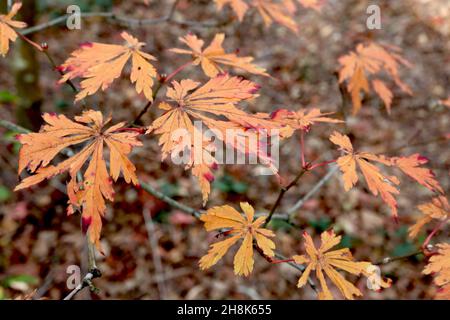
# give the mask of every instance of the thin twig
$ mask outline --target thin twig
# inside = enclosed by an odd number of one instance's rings
[[[422,250],[420,250],[413,252],[413,253],[401,256],[393,257],[386,257],[381,260],[381,261],[374,263],[374,265],[384,265],[392,262],[395,261],[407,259],[420,254],[424,254]]]
[[[200,27],[205,28],[218,27],[224,24],[224,22],[210,21],[201,22],[185,20],[178,20],[173,18],[176,5],[179,1],[177,0],[171,7],[168,14],[160,18],[146,19],[137,19],[124,16],[119,16],[112,12],[82,12],[78,15],[83,19],[92,18],[104,18],[108,19],[112,22],[130,27],[134,27],[148,25],[152,25],[170,22],[181,26],[192,27]],[[51,27],[65,23],[72,14],[65,14],[38,25],[19,31],[23,35],[27,35],[44,30]]]
[[[427,247],[429,244],[434,235],[448,222],[450,218],[450,216],[447,216],[447,218],[443,220],[437,225],[436,226],[432,231],[427,237],[424,242],[422,246],[422,248],[427,248]]]
[[[331,167],[325,176],[319,181],[309,190],[307,194],[300,199],[290,208],[286,211],[287,215],[292,219],[292,215],[296,213],[296,211],[302,207],[306,201],[310,199],[313,195],[323,187],[327,181],[331,179],[338,170],[338,166],[336,165]]]
[[[101,277],[102,275],[101,271],[97,267],[95,259],[95,248],[93,243],[92,243],[89,238],[87,234],[86,237],[87,246],[88,254],[88,272],[83,279],[63,300],[70,300],[77,294],[85,288],[89,287],[92,292],[97,290],[92,282],[93,279]]]
[[[0,126],[1,126],[11,131],[25,134],[30,132],[31,131],[27,129],[17,125],[11,122],[6,120],[0,119]]]
[[[143,190],[151,194],[157,198],[165,202],[171,206],[189,214],[190,214],[196,218],[200,218],[202,214],[202,212],[200,211],[185,205],[167,196],[161,192],[152,187],[151,185],[143,182],[139,182]]]
[[[271,220],[272,219],[276,209],[277,209],[281,202],[286,192],[291,188],[296,185],[300,178],[307,172],[308,172],[309,165],[307,163],[292,181],[286,186],[281,188],[281,189],[277,198],[277,199],[272,207],[264,224],[264,227],[268,225],[268,224]]]
[[[156,275],[160,275],[157,281],[157,286],[159,291],[160,299],[164,301],[167,297],[167,288],[165,284],[165,274],[160,254],[159,253],[158,240],[156,239],[156,235],[155,228],[152,217],[151,217],[149,208],[146,205],[143,210],[143,214],[144,218],[150,245],[153,252],[151,252],[156,271]]]

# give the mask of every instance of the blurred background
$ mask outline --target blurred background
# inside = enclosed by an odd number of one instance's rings
[[[228,6],[219,12],[212,1],[180,0],[174,14],[174,19],[202,22],[221,22],[213,27],[167,23],[134,27],[100,18],[83,19],[81,30],[69,31],[64,25],[54,26],[29,35],[37,43],[46,42],[56,63],[60,65],[81,42],[121,43],[120,32],[126,30],[147,44],[144,50],[158,58],[156,66],[160,74],[167,74],[188,61],[189,57],[172,54],[166,49],[182,46],[177,38],[193,31],[208,44],[217,32],[226,33],[224,46],[227,51],[239,50],[239,55],[252,56],[273,78],[244,75],[262,86],[259,98],[243,105],[249,112],[270,112],[278,108],[296,109],[317,106],[323,111],[338,112],[343,104],[336,76],[339,57],[354,49],[358,43],[370,40],[400,47],[404,57],[414,64],[411,69],[401,68],[401,78],[412,88],[413,96],[406,95],[392,85],[394,96],[391,116],[387,113],[381,100],[373,93],[365,96],[361,113],[347,118],[347,130],[357,149],[394,156],[419,153],[430,160],[427,166],[432,168],[444,190],[449,191],[449,108],[438,102],[450,96],[450,2],[446,0],[408,0],[392,1],[328,0],[320,12],[300,7],[294,18],[300,27],[298,35],[277,24],[267,29],[259,15],[251,10],[240,24]],[[99,292],[94,294],[85,289],[77,298],[91,299],[315,299],[316,295],[308,286],[297,290],[298,271],[284,264],[271,265],[259,256],[255,256],[255,270],[248,278],[233,276],[233,249],[215,266],[206,272],[199,271],[198,261],[215,237],[204,230],[201,223],[186,213],[176,210],[142,190],[119,181],[115,186],[115,202],[108,205],[101,238],[105,254],[96,258],[104,277],[94,280]],[[68,265],[86,265],[86,255],[79,214],[66,217],[65,175],[58,177],[25,191],[13,193],[14,186],[18,183],[17,166],[19,145],[15,138],[16,133],[0,127],[0,299],[11,298],[37,290],[36,297],[61,299],[70,291],[66,286]],[[403,256],[416,251],[426,235],[425,231],[415,242],[408,239],[407,230],[419,214],[416,206],[431,199],[432,193],[402,175],[399,197],[399,224],[394,222],[387,207],[379,198],[370,194],[363,182],[346,194],[339,178],[336,174],[294,214],[297,228],[275,218],[270,225],[276,232],[277,249],[287,256],[303,253],[301,233],[305,230],[315,236],[332,227],[343,236],[342,246],[349,247],[357,260],[379,261],[387,256]],[[58,112],[71,117],[80,113],[82,105],[73,103],[73,94],[68,86],[58,85],[59,76],[43,54],[18,39],[5,59],[0,59],[0,117],[33,130],[39,130],[42,112]],[[258,212],[267,212],[275,201],[280,188],[274,176],[256,176],[256,166],[228,165],[219,167],[207,207],[230,204],[237,208],[239,201],[249,201]],[[155,135],[142,136],[144,147],[135,149],[131,159],[137,167],[139,178],[179,201],[196,209],[201,209],[201,194],[196,180],[181,167],[160,160],[160,150]],[[68,5],[78,4],[83,12],[113,12],[138,19],[158,18],[166,15],[173,0],[154,1],[132,0],[127,1],[95,0],[76,1],[24,0],[20,18],[32,26],[63,15]],[[422,255],[382,265],[382,273],[393,280],[392,287],[379,293],[367,290],[365,279],[349,278],[363,291],[365,299],[431,299],[436,291],[431,277],[420,274],[425,264]],[[87,100],[90,106],[112,116],[114,122],[127,121],[135,117],[146,103],[144,96],[138,96],[126,76],[127,69],[124,76],[114,82],[109,90],[90,96]],[[316,125],[306,137],[308,159],[333,160],[338,154],[327,137],[340,126]],[[285,179],[292,179],[300,168],[298,139],[294,138],[282,145],[280,171]],[[279,209],[282,213],[306,194],[327,172],[326,167],[304,177],[300,184],[287,193]],[[382,29],[369,31],[366,26],[366,9],[372,3],[381,7]],[[188,78],[201,81],[207,80],[198,68],[186,68],[176,79]],[[153,108],[142,120],[146,126],[161,112]],[[148,207],[152,218],[145,223],[144,207]],[[443,232],[435,240],[445,240],[449,236]],[[0,11],[5,12],[6,0],[1,0]]]

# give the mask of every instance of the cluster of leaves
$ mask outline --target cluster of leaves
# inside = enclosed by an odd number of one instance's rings
[[[399,179],[395,176],[384,176],[377,167],[368,161],[378,162],[386,166],[396,167],[407,175],[432,191],[443,193],[443,189],[435,178],[431,170],[419,166],[427,163],[427,159],[422,157],[418,154],[414,154],[406,157],[397,157],[389,158],[383,155],[377,155],[366,152],[355,152],[349,137],[338,132],[334,132],[330,137],[330,141],[339,146],[344,155],[338,158],[337,162],[343,175],[344,187],[346,191],[350,190],[358,181],[358,176],[356,170],[357,164],[365,179],[369,189],[374,195],[380,195],[384,202],[388,204],[394,217],[397,218],[397,203],[393,195],[399,193],[396,186],[400,184]]]
[[[207,231],[220,230],[222,235],[231,235],[224,240],[212,244],[207,254],[200,259],[200,269],[207,269],[216,264],[235,243],[242,239],[242,243],[234,258],[234,274],[248,276],[253,269],[254,261],[253,257],[254,247],[262,251],[263,255],[270,258],[274,257],[275,243],[268,238],[276,236],[271,230],[262,227],[267,217],[263,215],[255,219],[254,208],[247,203],[241,203],[240,205],[245,217],[229,205],[210,208],[201,218]],[[341,243],[341,236],[336,236],[333,231],[326,231],[321,234],[322,245],[317,249],[309,233],[303,233],[306,255],[296,255],[291,258],[295,263],[307,266],[298,282],[298,287],[305,286],[312,270],[316,270],[316,276],[320,283],[322,290],[319,294],[319,299],[332,299],[333,297],[327,285],[324,274],[334,283],[346,299],[352,299],[363,294],[355,286],[344,278],[335,268],[342,270],[355,275],[363,275],[369,278],[373,276],[373,265],[369,262],[355,262],[348,248],[331,251],[329,250]],[[390,287],[390,280],[381,279],[380,284],[384,288]]]
[[[269,113],[251,114],[238,107],[240,103],[256,98],[259,87],[256,83],[226,73],[224,67],[267,77],[267,71],[253,63],[253,57],[241,57],[234,53],[227,53],[223,47],[224,34],[216,34],[210,45],[203,49],[204,41],[191,33],[179,39],[190,49],[173,48],[170,52],[191,56],[192,60],[168,77],[158,76],[157,69],[149,62],[157,59],[142,50],[145,44],[126,32],[121,32],[124,44],[83,43],[59,68],[62,73],[61,83],[80,77],[80,89],[75,98],[76,102],[110,86],[120,76],[131,57],[130,79],[138,94],[142,93],[151,104],[160,88],[187,65],[200,66],[209,80],[203,83],[188,79],[172,81],[166,92],[166,97],[157,107],[164,112],[147,128],[128,128],[124,122],[109,126],[112,117],[105,118],[99,111],[88,110],[71,120],[64,116],[46,113],[43,117],[45,124],[38,133],[23,134],[17,137],[22,145],[19,156],[19,174],[26,168],[31,175],[21,181],[16,190],[30,187],[61,173],[68,172],[70,177],[67,183],[68,214],[81,210],[84,230],[100,250],[102,219],[106,209],[106,200],[114,201],[112,182],[116,182],[121,174],[127,183],[138,184],[136,168],[128,158],[134,147],[143,146],[137,136],[152,133],[158,135],[163,160],[182,151],[189,157],[184,166],[199,180],[204,206],[208,199],[217,163],[209,138],[194,122],[199,121],[220,136],[229,138],[230,128],[235,136],[222,142],[238,152],[255,155],[262,163],[278,173],[266,148],[249,143],[276,131],[283,140],[291,137],[296,130],[306,132],[316,123],[339,124],[341,120],[328,117],[332,113],[322,113],[318,108],[293,110],[282,109]],[[392,211],[393,216],[397,217],[397,203],[393,195],[399,194],[397,177],[383,174],[375,164],[396,168],[433,192],[442,194],[427,204],[419,206],[424,215],[410,229],[410,236],[415,237],[424,226],[436,219],[440,222],[428,237],[433,236],[449,219],[449,207],[442,188],[430,170],[422,167],[428,161],[418,154],[402,157],[390,157],[364,152],[356,152],[348,136],[335,131],[329,139],[344,153],[335,160],[341,171],[345,190],[349,191],[359,180],[356,168],[360,169],[369,189],[375,196],[379,194]],[[211,208],[201,217],[207,231],[219,230],[224,240],[214,243],[199,263],[201,269],[208,269],[217,263],[233,245],[243,240],[234,258],[234,270],[237,275],[248,275],[253,271],[255,249],[270,261],[274,261],[275,251],[274,232],[265,228],[267,216],[255,217],[254,208],[247,203],[241,203],[243,215],[228,205]],[[313,270],[321,286],[320,298],[329,300],[333,297],[327,284],[326,275],[347,300],[363,294],[335,269],[372,278],[375,270],[370,262],[355,262],[348,248],[330,250],[341,243],[341,238],[329,230],[321,234],[321,245],[317,249],[311,236],[304,232],[305,254],[293,256],[289,261],[306,266],[297,286],[304,287]],[[342,67],[339,76],[340,83],[348,80],[347,88],[352,97],[355,114],[362,106],[360,91],[369,92],[368,78],[384,70],[404,92],[411,93],[410,88],[399,79],[399,65],[411,65],[396,52],[371,42],[368,46],[358,45],[355,51],[338,59]],[[230,4],[241,21],[250,7],[256,8],[268,25],[276,21],[297,32],[297,27],[291,16],[296,9],[294,0],[275,1],[269,0],[215,0],[219,9]],[[439,297],[449,298],[449,269],[450,247],[442,242],[424,270],[425,274],[436,273],[435,283],[443,289]],[[22,5],[16,3],[9,14],[0,16],[0,53],[4,56],[8,51],[10,41],[16,40],[17,34],[13,28],[24,28],[24,23],[11,20]],[[378,78],[370,82],[390,112],[393,95],[384,82]],[[321,1],[309,0],[296,0],[302,5],[319,10]],[[59,153],[64,153],[68,158],[53,165]],[[390,285],[390,281],[382,280],[377,286],[385,288]],[[75,155],[71,148],[84,144]],[[156,78],[159,83],[158,89],[152,89]],[[103,157],[107,147],[110,161]]]
[[[298,26],[293,17],[297,10],[296,2],[306,8],[311,8],[319,12],[324,3],[324,0],[281,0],[283,1],[271,0],[215,0],[218,10],[222,10],[223,6],[230,5],[240,21],[242,21],[248,10],[252,8],[256,9],[262,18],[266,26],[270,26],[275,22],[287,28],[296,33],[299,31]]]
[[[411,68],[411,64],[399,54],[400,49],[392,46],[384,46],[374,43],[365,44],[358,44],[355,51],[350,52],[350,53],[339,58],[339,62],[342,67],[339,72],[339,82],[344,82],[348,80],[347,89],[351,96],[353,107],[353,114],[357,114],[362,107],[361,92],[370,93],[368,78],[366,77],[381,73],[383,70],[387,76],[391,77],[396,85],[403,91],[411,95],[413,91],[400,79],[399,72],[399,67],[403,65]],[[387,86],[385,82],[378,78],[373,78],[371,81],[372,88],[383,101],[388,112],[390,114],[393,97],[393,93]]]

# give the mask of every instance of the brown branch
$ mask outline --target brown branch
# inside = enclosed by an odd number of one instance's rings
[[[88,251],[88,269],[89,271],[84,277],[80,284],[69,293],[63,300],[70,300],[77,294],[83,290],[84,288],[89,287],[92,292],[99,291],[94,285],[92,281],[93,279],[101,277],[102,275],[101,271],[97,267],[95,260],[95,249],[94,245],[90,240],[86,234],[87,249]]]
[[[425,253],[421,250],[420,250],[413,252],[413,253],[401,256],[393,257],[386,257],[381,260],[373,264],[376,265],[384,265],[392,262],[395,261],[407,259],[420,254],[424,254]]]
[[[182,26],[189,27],[196,27],[205,28],[220,27],[227,22],[207,21],[201,22],[186,20],[178,20],[173,18],[177,4],[180,0],[176,0],[171,6],[168,14],[160,18],[146,19],[138,19],[117,15],[112,12],[81,12],[79,17],[84,19],[91,18],[105,18],[114,23],[121,25],[126,25],[130,27],[168,23],[168,22]],[[22,35],[26,35],[41,31],[51,27],[65,23],[68,18],[72,16],[71,14],[65,14],[41,24],[25,29],[20,32]]]
[[[272,219],[276,209],[277,209],[281,202],[286,192],[294,186],[296,185],[299,180],[305,173],[309,171],[309,168],[310,164],[306,164],[292,181],[286,186],[282,187],[277,198],[277,199],[272,207],[264,224],[264,227],[268,225],[268,224],[271,220]]]

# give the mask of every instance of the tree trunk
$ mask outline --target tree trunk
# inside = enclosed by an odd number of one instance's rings
[[[12,67],[15,80],[15,84],[17,92],[18,100],[16,107],[16,122],[20,125],[33,130],[38,130],[42,122],[41,117],[42,93],[39,82],[39,64],[37,58],[37,50],[29,44],[19,38],[14,45],[13,52],[14,51]],[[33,0],[22,0],[23,5],[18,15],[17,19],[25,22],[30,26],[34,25],[37,9],[36,7],[37,1]]]

